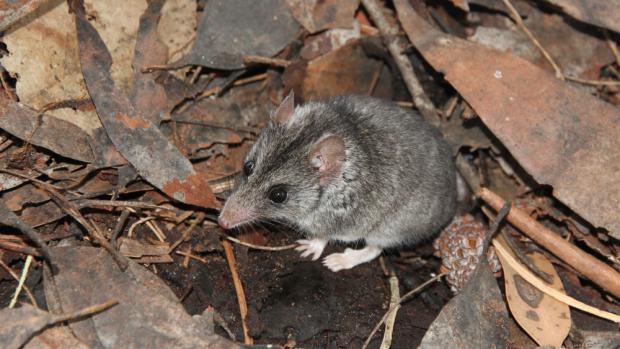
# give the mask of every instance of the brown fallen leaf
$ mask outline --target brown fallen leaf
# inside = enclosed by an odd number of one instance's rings
[[[321,1],[313,0],[285,0],[287,5],[295,18],[308,32],[315,33],[321,30],[339,28],[351,28],[353,23],[354,14],[359,5],[360,0],[325,0]]]
[[[513,269],[499,253],[500,261],[503,267],[507,302],[511,312],[518,323],[539,345],[546,346],[561,347],[571,328],[571,319],[569,306],[545,294],[530,284]],[[534,252],[528,256],[534,265],[551,278],[553,282],[550,286],[561,292],[564,292],[562,282],[554,267],[542,253]]]
[[[161,13],[165,0],[157,0],[155,1],[149,1],[147,8],[140,18],[140,21],[132,64],[134,71],[133,83],[129,94],[131,102],[135,109],[141,111],[143,116],[150,121],[157,125],[163,119],[167,117],[169,113],[166,93],[163,86],[155,81],[161,75],[161,71],[147,72],[143,71],[152,66],[161,66],[166,64],[168,60],[168,48],[161,40],[157,30],[157,26],[162,15]]]
[[[58,273],[52,276],[47,269],[44,274],[44,285],[47,304],[52,312],[62,309],[68,311],[110,299],[118,300],[118,304],[107,311],[79,321],[72,321],[68,325],[77,338],[91,347],[104,348],[132,347],[137,348],[190,348],[237,349],[241,347],[211,332],[187,313],[173,292],[165,285],[163,281],[143,267],[131,261],[125,272],[119,269],[109,254],[104,249],[89,247],[71,246],[51,249],[53,257],[58,259]]]
[[[600,27],[610,29],[617,32],[620,32],[620,11],[617,10],[620,5],[619,0],[545,0],[541,2],[545,2],[550,3],[562,9],[567,14],[578,20]]]
[[[479,264],[477,268],[462,291],[448,302],[426,332],[419,347],[423,349],[450,348],[464,349],[469,348],[507,348],[508,338],[508,314],[500,291],[494,277],[485,262]]]
[[[32,20],[23,21],[11,28],[3,35],[2,40],[7,46],[9,54],[0,59],[3,66],[12,74],[18,76],[16,90],[21,102],[37,110],[49,104],[65,100],[87,98],[88,94],[81,74],[75,29],[66,1],[54,1],[42,6],[31,15]],[[103,40],[107,43],[114,61],[112,76],[116,84],[127,93],[133,77],[132,58],[139,16],[146,6],[146,2],[141,0],[85,0],[88,14],[92,14],[92,23],[102,34]],[[92,135],[101,125],[95,110],[74,110],[69,107],[50,111],[53,116],[75,124],[86,132]]]
[[[372,58],[365,51],[366,47],[374,45],[372,41],[363,39],[356,40],[328,53],[318,57],[308,62],[298,61],[286,68],[283,78],[284,83],[287,88],[293,88],[296,95],[306,100],[346,94],[355,94],[366,95],[371,94],[373,90],[381,97],[387,99],[391,98],[390,78],[388,70],[380,60]]]
[[[197,30],[197,34],[190,52],[171,66],[180,67],[190,65],[200,65],[217,69],[234,70],[244,68],[245,64],[242,58],[245,55],[274,56],[293,40],[298,31],[299,26],[282,0],[264,0],[259,2],[252,0],[220,0],[207,3],[204,13],[199,22]]]
[[[219,204],[207,182],[205,175],[196,172],[187,158],[185,158],[175,146],[170,143],[157,127],[136,110],[122,92],[116,88],[110,74],[110,69],[112,64],[111,57],[104,43],[96,30],[86,19],[84,9],[76,9],[76,23],[82,71],[90,94],[108,134],[117,149],[135,168],[142,177],[174,199],[190,204],[206,207],[219,207]]]
[[[46,329],[39,333],[33,338],[26,343],[23,349],[56,349],[61,348],[84,349],[89,349],[89,347],[79,341],[70,331],[66,326],[54,326]]]
[[[620,198],[620,141],[620,110],[555,78],[551,74],[520,58],[451,36],[440,33],[422,20],[405,0],[395,0],[399,19],[411,41],[433,67],[444,74],[446,79],[467,101],[476,111],[488,127],[502,142],[525,170],[541,183],[552,185],[554,189],[554,196],[594,225],[607,228],[613,236],[620,237],[620,219],[615,212]]]

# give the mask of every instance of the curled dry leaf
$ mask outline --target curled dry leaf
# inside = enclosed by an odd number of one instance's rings
[[[93,102],[111,140],[119,151],[136,169],[141,176],[174,199],[190,204],[206,207],[218,207],[219,204],[207,182],[205,176],[195,171],[188,159],[184,157],[176,147],[170,143],[155,125],[141,115],[131,104],[121,91],[117,89],[110,75],[111,57],[104,43],[96,30],[86,19],[82,10],[77,10],[76,23],[82,71]]]
[[[498,254],[503,268],[507,301],[511,312],[518,323],[539,345],[546,346],[561,347],[571,328],[571,320],[569,306],[545,294],[530,284],[512,268],[510,264]],[[550,286],[564,293],[562,282],[554,267],[542,253],[534,252],[528,256],[533,264],[542,272],[549,276],[553,281]]]
[[[620,110],[597,98],[553,77],[553,75],[518,57],[441,33],[422,20],[405,0],[395,0],[399,19],[412,42],[434,68],[445,74],[445,78],[467,101],[475,110],[491,131],[497,136],[526,171],[541,183],[552,185],[554,189],[554,196],[594,225],[608,228],[615,237],[620,237],[620,217],[616,214],[617,204],[620,200],[620,143]]]

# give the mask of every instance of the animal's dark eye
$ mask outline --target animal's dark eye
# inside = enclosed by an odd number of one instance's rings
[[[254,161],[250,160],[249,160],[244,163],[243,170],[245,175],[248,176],[252,174],[254,167]]]
[[[283,203],[287,198],[287,192],[286,188],[282,185],[276,185],[272,187],[271,187],[269,191],[268,196],[270,200],[276,203]]]

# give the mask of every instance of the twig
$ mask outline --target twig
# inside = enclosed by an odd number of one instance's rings
[[[407,293],[400,298],[398,304],[402,304],[410,298],[435,281],[439,279],[447,274],[447,271],[431,278]],[[382,324],[386,321],[392,310],[391,307],[384,315],[381,319],[375,326],[367,338],[364,344],[363,343],[362,349],[366,349],[371,340],[374,335],[378,330]]]
[[[620,297],[620,274],[616,270],[585,252],[569,242],[563,239],[555,233],[547,228],[537,221],[533,219],[523,210],[513,207],[508,214],[507,218],[510,223],[530,238],[576,270],[587,278],[608,291],[617,297]],[[481,198],[494,209],[498,210],[505,202],[502,198],[487,188],[483,188],[478,192],[477,196]]]
[[[57,323],[66,321],[81,318],[90,315],[98,313],[104,311],[119,303],[115,300],[111,300],[104,303],[87,307],[77,311],[65,314],[62,314],[54,316],[53,323]]]
[[[522,19],[520,15],[516,9],[512,4],[510,0],[502,0],[508,9],[511,17],[520,28],[528,37],[532,42],[541,52],[545,58],[552,66],[555,71],[556,77],[561,80],[564,80],[565,78],[560,67],[556,63],[554,59],[551,56],[524,24]]]
[[[13,101],[18,101],[18,98],[14,91],[11,87],[6,78],[8,75],[8,73],[4,68],[0,67],[0,82],[3,88],[3,89],[7,96],[7,98]]]
[[[175,209],[168,207],[155,205],[142,202],[138,201],[127,201],[105,200],[84,199],[77,197],[79,198],[69,198],[69,200],[77,202],[79,208],[100,206],[117,207],[126,207],[157,210],[175,211]]]
[[[127,235],[130,238],[132,238],[134,234],[135,228],[141,224],[145,223],[151,220],[152,220],[157,218],[153,216],[146,216],[148,217],[144,217],[140,218],[129,227]],[[160,241],[162,241],[161,238]]]
[[[233,86],[238,86],[254,82],[263,80],[267,78],[267,73],[259,74],[245,78],[237,80],[232,83]],[[220,86],[216,86],[205,91],[196,97],[196,101],[210,96],[215,95],[220,93],[222,89]]]
[[[583,84],[597,86],[618,86],[620,85],[620,81],[616,81],[594,80],[584,79],[580,78],[571,76],[565,76],[565,79],[571,81]]]
[[[32,247],[25,245],[8,241],[0,241],[0,248],[6,249],[7,250],[24,254],[28,255],[32,255],[36,257],[40,257],[41,255],[38,250]]]
[[[175,116],[171,116],[171,120],[172,122],[197,125],[207,127],[225,129],[237,132],[249,133],[255,135],[260,132],[260,128],[251,127],[235,126],[223,124],[215,122],[179,118],[180,114]]]
[[[9,308],[13,308],[15,305],[17,301],[17,299],[23,287],[29,271],[30,266],[32,262],[33,258],[31,255],[28,255],[25,262],[20,279],[19,280],[18,285],[12,298],[9,305]]]
[[[38,180],[33,182],[35,186],[48,192],[53,201],[66,213],[76,220],[81,225],[86,229],[90,237],[94,239],[96,243],[103,247],[112,257],[123,272],[128,266],[128,259],[120,254],[105,238],[97,225],[83,217],[76,204],[68,200],[54,188],[47,183]]]
[[[377,0],[360,0],[374,23],[379,29],[388,49],[400,71],[405,83],[414,103],[426,120],[434,124],[438,122],[436,109],[432,102],[425,93],[420,83],[415,75],[412,64],[407,56],[403,51],[403,47],[405,47],[405,42],[399,35],[399,28],[391,23],[387,18],[385,14],[385,9],[381,2]],[[393,23],[398,23],[395,19]]]
[[[500,238],[495,238],[493,241],[493,245],[497,253],[522,277],[530,284],[538,289],[542,292],[559,301],[573,307],[596,316],[620,323],[620,315],[604,311],[581,302],[559,291],[548,285],[513,257],[505,245],[502,243]]]
[[[230,329],[226,322],[220,314],[215,311],[216,310],[210,307],[213,315],[213,319],[215,323],[216,323],[227,333],[229,337],[232,341],[236,341],[236,339],[234,334]]]
[[[616,44],[611,38],[608,30],[603,30],[603,33],[606,39],[606,42],[608,46],[612,52],[615,58],[616,63],[619,67],[620,65],[620,52]]]
[[[193,254],[181,251],[176,251],[175,253],[179,255],[187,257],[201,262],[207,264],[208,262],[207,260],[201,257],[194,255]]]
[[[187,269],[189,266],[190,257],[193,256],[192,251],[192,246],[190,245],[191,246],[187,246],[186,250],[182,264],[183,267]]]
[[[126,209],[122,211],[113,231],[110,240],[112,245],[116,247],[118,247],[117,242],[118,237],[121,233],[124,227],[131,212]]]
[[[0,259],[0,266],[6,270],[15,280],[19,282],[20,278],[10,267],[3,262],[1,258]],[[31,302],[35,307],[39,308],[39,306],[33,294],[27,285],[24,285],[24,289],[29,298]]]
[[[196,36],[195,32],[187,41],[174,51],[170,52],[168,56],[172,59],[178,54],[185,50],[188,46],[193,43],[196,37]]]
[[[236,262],[231,243],[226,240],[222,240],[223,245],[226,257],[231,273],[237,296],[240,312],[245,344],[253,344],[253,338],[249,335],[249,331],[247,323],[247,314],[248,310],[244,290],[240,278],[237,271]]]
[[[253,55],[244,55],[242,58],[245,63],[255,63],[268,65],[280,67],[288,67],[291,63],[290,61],[283,59],[267,57],[263,56]]]
[[[218,234],[224,238],[231,241],[244,246],[254,249],[258,250],[271,251],[280,251],[292,249],[298,246],[296,245],[298,244],[292,244],[281,246],[265,246],[257,245],[245,242],[225,234],[218,231]]]
[[[176,247],[180,245],[180,244],[188,239],[191,233],[197,225],[202,223],[203,222],[205,218],[205,214],[201,212],[199,212],[196,216],[196,218],[192,221],[190,225],[182,234],[181,238],[174,242],[170,247],[168,251],[168,254],[172,253]]]
[[[390,299],[389,314],[386,319],[385,324],[384,334],[380,348],[381,349],[389,349],[391,345],[394,326],[395,321],[397,313],[401,306],[399,302],[400,298],[399,285],[398,278],[393,275],[389,279],[391,297]]]
[[[372,79],[370,83],[370,85],[366,94],[370,96],[373,94],[379,81],[383,68],[383,64],[380,64],[373,74]]]

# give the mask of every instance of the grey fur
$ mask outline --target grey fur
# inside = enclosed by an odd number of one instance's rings
[[[453,218],[456,204],[456,175],[449,147],[439,132],[430,125],[416,112],[405,110],[390,102],[359,96],[341,96],[296,107],[294,117],[285,125],[278,125],[272,122],[261,134],[246,159],[256,162],[251,176],[242,175],[237,187],[228,200],[225,209],[243,209],[250,213],[252,219],[269,219],[286,222],[293,225],[313,238],[347,241],[365,240],[367,244],[385,248],[414,243],[435,234]],[[323,137],[331,134],[340,135],[345,141],[346,155],[341,177],[321,187],[318,174],[308,161],[312,145]],[[269,188],[277,184],[286,184],[288,191],[288,200],[281,204],[272,203],[267,196]]]

